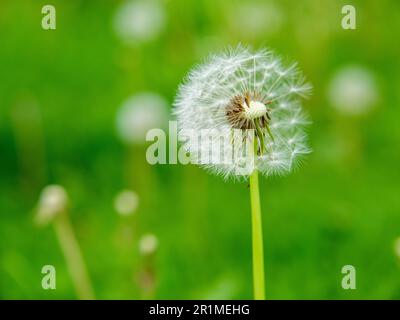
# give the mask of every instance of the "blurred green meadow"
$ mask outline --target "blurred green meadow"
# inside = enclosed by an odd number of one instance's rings
[[[148,165],[145,156],[147,145],[122,140],[117,114],[126,100],[147,91],[163,98],[169,111],[179,84],[193,65],[201,62],[209,54],[240,43],[256,48],[269,47],[290,60],[296,61],[314,87],[312,98],[303,102],[314,123],[308,128],[312,151],[300,169],[287,177],[261,178],[267,299],[400,299],[400,240],[400,153],[400,3],[396,0],[362,1],[307,0],[303,1],[151,0],[157,13],[145,12],[135,16],[138,25],[120,22],[125,1],[53,0],[57,15],[56,30],[43,30],[41,9],[49,1],[29,0],[1,0],[0,9],[0,299],[77,299],[76,293],[52,225],[40,228],[33,222],[42,188],[51,184],[63,185],[69,196],[69,214],[98,299],[252,299],[251,235],[249,191],[246,183],[226,182],[192,165]],[[115,196],[127,188],[137,194],[138,204],[133,213],[119,214],[115,206]],[[353,4],[357,11],[357,30],[343,30],[341,7],[346,4]],[[57,272],[57,290],[44,290],[41,285],[43,265],[54,265]],[[357,290],[341,289],[343,265],[353,265],[356,269]],[[141,250],[141,240],[150,233],[157,240],[150,257]],[[129,28],[139,28],[138,34],[129,33]],[[170,116],[165,116],[163,125],[167,127]]]

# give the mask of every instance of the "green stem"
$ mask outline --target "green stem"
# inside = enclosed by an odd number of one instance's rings
[[[264,267],[263,239],[262,228],[262,222],[260,201],[259,190],[258,175],[258,171],[254,170],[250,177],[250,192],[252,215],[252,239],[253,261],[253,282],[254,296],[255,300],[265,300],[265,290]]]
[[[62,250],[65,257],[66,263],[78,296],[81,300],[91,300],[95,299],[91,284],[79,245],[74,233],[73,228],[69,220],[66,212],[63,212],[58,215],[54,221],[54,227]]]

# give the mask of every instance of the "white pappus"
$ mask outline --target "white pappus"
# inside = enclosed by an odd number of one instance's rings
[[[184,147],[191,156],[193,162],[197,163],[213,173],[229,178],[248,177],[255,169],[267,176],[289,173],[298,162],[302,155],[309,153],[304,128],[309,122],[301,107],[301,98],[307,97],[311,90],[311,85],[307,83],[295,63],[285,66],[281,59],[268,50],[253,51],[243,46],[238,46],[220,54],[210,56],[206,62],[194,68],[180,87],[174,105],[174,110],[178,123],[178,136]],[[213,161],[203,161],[204,153]],[[239,131],[239,139],[235,138]]]

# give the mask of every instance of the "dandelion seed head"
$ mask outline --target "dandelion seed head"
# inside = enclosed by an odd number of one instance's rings
[[[379,95],[378,92],[375,79],[371,71],[361,66],[348,66],[340,69],[333,77],[330,84],[328,92],[328,97],[331,104],[335,109],[344,114],[351,115],[360,115],[368,113],[376,103]]]
[[[36,218],[38,224],[46,224],[52,220],[56,216],[61,213],[66,211],[69,202],[68,197],[66,190],[62,186],[58,185],[50,185],[45,187],[42,191],[40,195],[38,206],[38,212]]]
[[[154,0],[135,0],[137,1],[128,0],[119,7],[115,14],[113,23],[115,31],[119,38],[125,43],[129,45],[135,45],[139,43],[148,42],[156,38],[162,31],[166,23],[166,13],[160,1]]]
[[[279,31],[284,22],[284,16],[281,8],[276,4],[264,2],[244,1],[236,3],[233,3],[228,10],[228,22],[233,30],[239,35],[248,39],[262,36],[271,35]],[[244,17],[239,24],[238,21],[238,17]]]
[[[114,200],[114,207],[117,213],[123,216],[128,216],[134,213],[136,210],[139,204],[139,198],[137,194],[133,191],[131,190],[123,190],[117,194]]]
[[[139,249],[141,254],[144,255],[149,255],[155,252],[158,247],[158,238],[153,234],[149,233],[142,236],[139,242]]]
[[[214,138],[225,137],[224,144],[216,148],[207,143],[195,144],[191,139],[182,144],[188,152],[196,154],[208,152],[217,158],[232,153],[232,163],[206,163],[201,165],[211,172],[227,178],[250,175],[256,169],[266,175],[282,174],[290,172],[297,159],[297,155],[307,150],[304,128],[309,122],[301,107],[301,99],[310,95],[311,86],[307,83],[295,64],[287,66],[269,50],[252,51],[242,45],[220,54],[211,56],[207,61],[190,72],[185,82],[180,87],[174,105],[174,112],[177,118],[179,134],[183,131],[190,129],[199,133],[205,129],[215,129]],[[234,139],[236,129],[243,133],[241,143]],[[257,147],[249,148],[250,141],[256,141]],[[242,169],[241,174],[237,173],[238,167]]]
[[[166,128],[168,121],[168,105],[165,99],[161,96],[157,94],[149,92],[145,92],[130,97],[123,103],[117,114],[116,122],[117,128],[117,132],[122,141],[128,144],[139,145],[145,143],[146,134],[150,129],[159,128]]]

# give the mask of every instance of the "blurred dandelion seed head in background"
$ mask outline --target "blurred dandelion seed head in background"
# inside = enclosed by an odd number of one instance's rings
[[[123,104],[117,114],[117,132],[122,141],[128,144],[139,145],[145,144],[146,133],[151,129],[158,128],[167,128],[169,116],[168,113],[168,104],[166,100],[158,94],[152,93],[141,93],[127,99]]]
[[[122,216],[128,216],[134,213],[138,207],[139,203],[139,198],[137,194],[133,191],[129,190],[123,190],[117,194],[114,201],[114,207],[116,212]]]
[[[195,163],[199,163],[206,169],[225,178],[239,178],[237,171],[245,166],[240,176],[250,175],[255,169],[266,175],[282,174],[290,172],[302,156],[311,151],[307,146],[304,128],[309,122],[301,107],[301,98],[307,97],[311,90],[311,85],[307,83],[295,64],[287,66],[276,56],[271,51],[261,50],[254,52],[247,48],[240,46],[218,55],[213,55],[203,64],[191,71],[184,84],[180,86],[174,105],[174,112],[177,116],[180,141],[184,141],[187,130],[198,132],[208,130],[211,137],[210,141],[217,141],[222,137],[231,137],[236,129],[246,133],[243,139],[250,144],[251,138],[247,136],[249,129],[255,131],[258,152],[256,156],[241,140],[237,143],[231,139],[218,148],[212,143],[199,144],[190,139],[183,142],[183,146],[193,158]],[[212,159],[223,159],[227,153],[234,159],[230,163],[202,163],[200,159],[195,159],[201,153],[212,154]],[[232,149],[236,150],[233,154]]]
[[[378,91],[375,79],[373,73],[365,67],[353,65],[341,68],[334,75],[330,83],[328,93],[328,97],[331,104],[335,109],[344,114],[351,115],[360,115],[365,114],[372,110],[378,99]]]
[[[270,3],[249,1],[243,2],[230,6],[230,10],[228,13],[229,24],[234,30],[239,35],[247,38],[252,37],[264,37],[278,32],[284,23],[284,14],[283,12],[277,3]]]
[[[157,250],[158,246],[158,239],[154,234],[148,233],[150,234],[143,235],[140,240],[139,243],[139,250],[142,255],[148,255],[152,254]]]
[[[155,39],[161,33],[165,26],[166,22],[166,12],[161,2],[156,0],[140,0],[136,1],[127,1],[120,6],[116,12],[114,18],[114,29],[119,38],[125,43],[131,45],[144,42],[148,42]]]
[[[69,203],[68,196],[66,191],[63,186],[57,185],[50,185],[45,187],[41,193],[39,200],[38,207],[38,212],[36,218],[36,222],[41,225],[47,224],[57,215],[61,213],[66,211]]]

